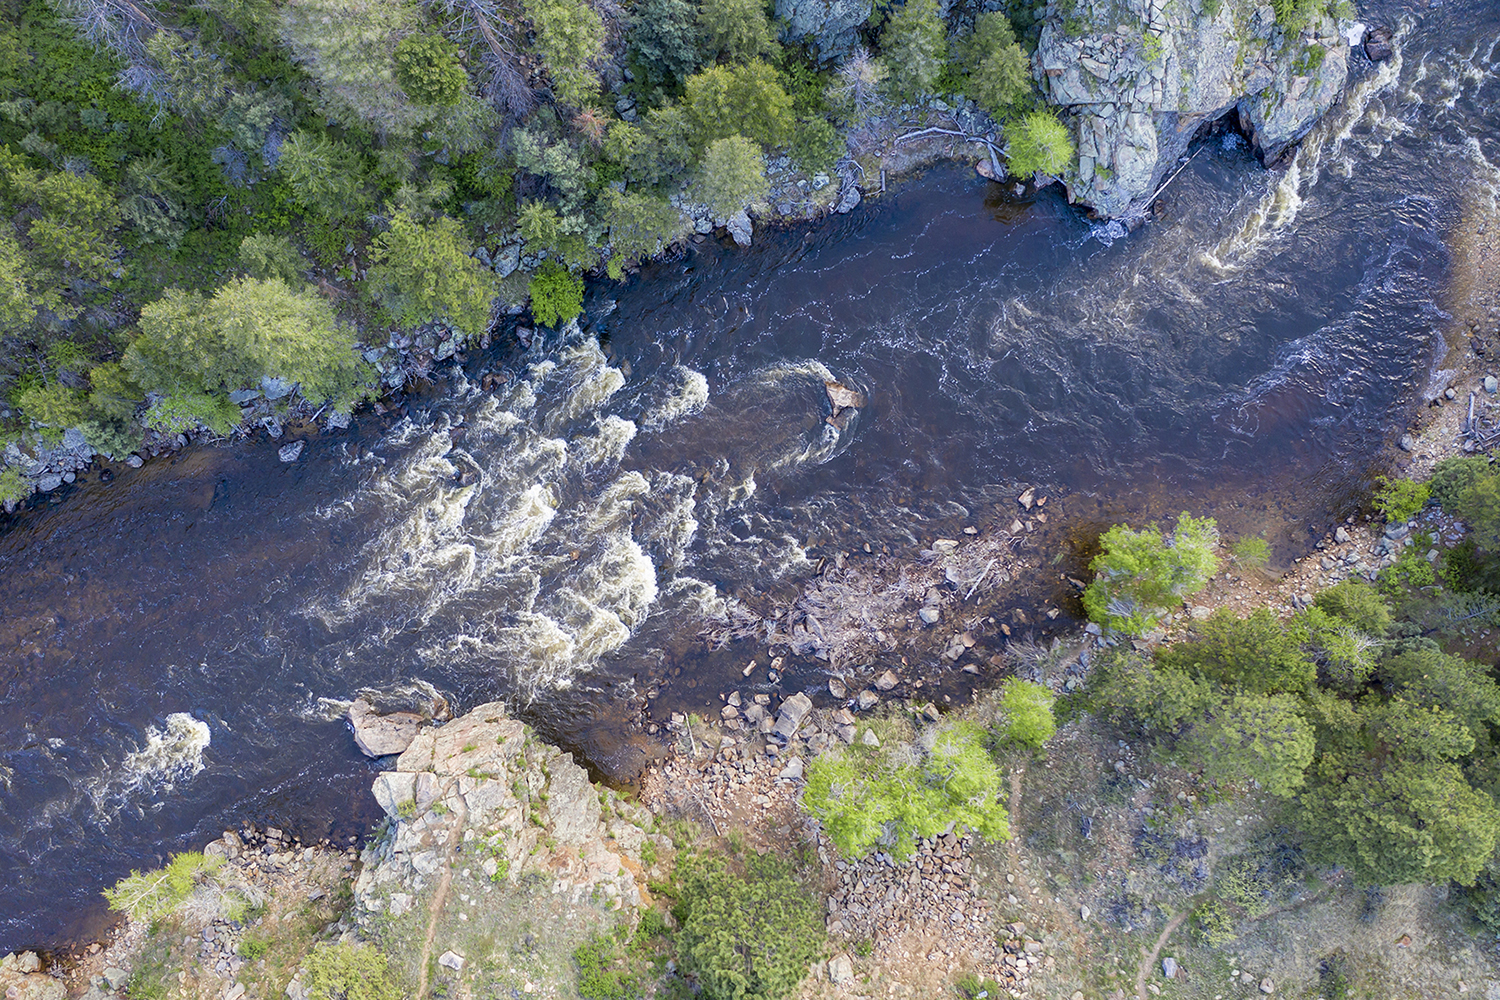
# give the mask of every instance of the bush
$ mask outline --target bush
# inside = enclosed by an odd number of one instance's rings
[[[203,426],[222,437],[228,437],[241,420],[241,410],[224,394],[184,389],[171,394],[163,395],[152,401],[143,415],[143,421],[148,428],[160,432],[173,434],[197,430]]]
[[[196,852],[176,854],[164,868],[143,873],[135,871],[103,892],[112,910],[122,913],[136,921],[151,921],[170,914],[187,899],[199,882],[210,875],[222,865],[222,858],[205,856]]]
[[[592,65],[602,54],[605,32],[600,15],[584,0],[525,0],[523,5],[536,30],[535,46],[553,80],[557,98],[564,104],[575,108],[584,106],[597,95],[600,83]]]
[[[957,722],[927,730],[916,743],[908,743],[899,729],[887,734],[879,748],[855,746],[817,757],[809,767],[803,804],[818,819],[842,854],[853,859],[865,855],[879,843],[899,858],[912,854],[916,839],[934,836],[956,823],[994,841],[1009,837],[1008,817],[1001,800],[1005,784],[1003,775],[984,747],[985,732],[973,724]]]
[[[1259,608],[1243,619],[1222,608],[1198,626],[1194,638],[1160,649],[1156,658],[1158,665],[1191,673],[1217,683],[1260,694],[1303,693],[1316,681],[1315,667],[1302,650],[1303,636],[1291,629],[1267,609]]]
[[[695,856],[684,859],[677,868],[682,895],[673,911],[681,924],[680,947],[684,969],[696,975],[707,1000],[781,1000],[791,995],[820,951],[826,936],[819,896],[799,885],[788,865],[771,854],[747,856],[742,873],[734,873],[723,856]]]
[[[1055,734],[1056,724],[1052,709],[1056,700],[1049,689],[1037,684],[1013,678],[1006,681],[1001,701],[1005,716],[1005,734],[1008,739],[1038,749]]]
[[[323,943],[316,946],[305,961],[306,978],[303,985],[306,1000],[400,1000],[406,994],[392,979],[387,958],[380,950],[370,945],[334,944]]]
[[[1471,536],[1480,549],[1493,553],[1500,548],[1500,475],[1487,459],[1479,457],[1457,457],[1444,460],[1438,464],[1430,481],[1431,494],[1446,511],[1462,519],[1470,528]]]
[[[1231,547],[1232,558],[1237,565],[1246,569],[1263,569],[1269,562],[1272,548],[1264,538],[1256,536],[1250,536],[1236,540]]]
[[[958,63],[967,77],[965,87],[970,96],[994,115],[1001,116],[1030,99],[1032,88],[1029,60],[1015,38],[1010,21],[1003,12],[994,11],[981,14],[977,18],[974,32],[960,43],[958,50]]]
[[[467,77],[455,47],[440,35],[428,34],[411,34],[395,46],[394,55],[397,82],[411,99],[418,104],[449,106],[456,105],[467,87]]]
[[[1091,620],[1139,636],[1153,627],[1167,608],[1203,588],[1218,566],[1214,551],[1218,544],[1217,527],[1212,519],[1196,519],[1183,512],[1171,537],[1164,537],[1155,525],[1136,531],[1125,525],[1115,525],[1100,538],[1102,552],[1090,564],[1096,576],[1086,589],[1082,600]]]
[[[583,281],[553,261],[545,261],[529,282],[530,308],[534,319],[543,326],[557,327],[582,313]]]
[[[1171,734],[1199,716],[1220,699],[1221,695],[1215,685],[1196,675],[1175,667],[1156,665],[1134,653],[1116,649],[1102,655],[1090,684],[1090,700],[1094,711],[1119,723],[1131,723],[1147,731]]]
[[[765,173],[765,162],[758,146],[740,135],[714,141],[705,153],[692,188],[693,197],[708,205],[714,218],[725,218],[766,197],[769,188]]]
[[[1377,487],[1373,496],[1373,505],[1388,521],[1397,522],[1406,521],[1415,516],[1427,504],[1432,490],[1428,483],[1418,483],[1406,478],[1390,479],[1383,476],[1377,480]]]
[[[930,92],[942,73],[947,56],[946,27],[942,19],[937,0],[909,0],[891,14],[880,36],[881,60],[887,71],[887,87],[897,100],[912,100]]]
[[[1008,129],[1008,169],[1012,175],[1024,178],[1039,172],[1055,175],[1059,174],[1071,164],[1075,153],[1074,143],[1066,126],[1050,111],[1037,111],[1028,114]]]
[[[758,60],[744,66],[712,66],[688,78],[684,86],[684,99],[693,128],[693,144],[700,149],[717,140],[737,135],[749,138],[766,147],[779,146],[786,142],[794,129],[793,103],[774,68],[764,61]]]
[[[443,319],[468,338],[479,338],[489,327],[494,290],[492,274],[468,254],[471,248],[457,221],[445,216],[430,224],[422,224],[403,212],[393,217],[389,230],[377,237],[371,256],[375,262],[368,279],[372,290],[386,310],[403,326],[413,327]]]
[[[573,957],[577,978],[576,991],[581,1000],[632,1000],[640,994],[641,984],[639,979],[627,965],[618,937],[614,935],[596,934],[575,950]]]
[[[12,466],[7,466],[0,470],[0,503],[8,503],[23,500],[33,492],[33,485],[22,473],[18,467]]]
[[[1193,932],[1199,943],[1210,948],[1220,948],[1231,942],[1237,935],[1235,922],[1224,903],[1216,899],[1209,899],[1200,904],[1193,912]]]
[[[1345,580],[1319,593],[1314,599],[1314,606],[1336,618],[1375,638],[1383,637],[1393,622],[1389,606],[1376,590],[1368,584],[1354,580]]]

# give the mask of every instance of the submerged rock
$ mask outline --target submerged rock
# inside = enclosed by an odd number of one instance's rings
[[[1075,5],[1049,5],[1033,66],[1048,103],[1073,111],[1078,158],[1061,175],[1073,197],[1109,217],[1134,217],[1144,210],[1201,129],[1232,112],[1264,163],[1274,163],[1304,136],[1337,99],[1347,76],[1350,45],[1333,19],[1320,16],[1299,36],[1289,37],[1276,22],[1271,5],[1251,9],[1234,2],[1221,3],[1211,16],[1201,0],[1170,4],[1157,0],[1081,0]]]

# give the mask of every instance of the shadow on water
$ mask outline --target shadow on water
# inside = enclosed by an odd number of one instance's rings
[[[1153,223],[1129,237],[1084,219],[1053,189],[1023,202],[957,168],[938,168],[845,216],[786,232],[761,231],[748,251],[710,239],[589,295],[590,338],[470,360],[507,378],[491,393],[455,374],[386,419],[363,414],[347,434],[310,437],[303,459],[285,466],[265,441],[189,452],[101,483],[96,474],[0,527],[0,873],[0,951],[86,939],[101,928],[100,887],[248,820],[270,822],[309,837],[358,835],[374,816],[367,783],[379,765],[358,756],[338,715],[361,687],[397,694],[425,682],[463,707],[499,697],[610,776],[627,779],[651,747],[637,720],[643,705],[711,705],[757,651],[755,600],[798,593],[823,557],[867,544],[908,559],[933,538],[1009,520],[1018,488],[1032,483],[1061,502],[1058,545],[1118,519],[1168,518],[1184,508],[1216,516],[1229,535],[1266,533],[1285,559],[1355,503],[1438,363],[1447,233],[1473,180],[1500,177],[1494,63],[1500,13],[1476,0],[1413,13],[1368,11],[1402,25],[1402,61],[1362,72],[1287,172],[1263,172],[1233,133],[1211,135],[1161,200]],[[868,394],[866,405],[833,418],[825,380]],[[818,682],[817,664],[790,662],[782,690]]]

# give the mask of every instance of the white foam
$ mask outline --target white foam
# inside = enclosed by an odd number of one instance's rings
[[[702,373],[679,365],[674,370],[680,381],[678,388],[642,419],[642,427],[651,430],[659,430],[686,417],[699,412],[706,406],[709,399],[709,389],[707,379]]]
[[[167,715],[163,727],[147,726],[144,745],[126,755],[117,766],[109,768],[83,787],[94,805],[95,821],[108,823],[125,808],[145,809],[148,799],[156,799],[155,806],[160,807],[162,797],[205,769],[204,755],[211,742],[210,726],[190,714],[180,712]],[[46,824],[70,807],[58,800],[37,811],[40,824]]]

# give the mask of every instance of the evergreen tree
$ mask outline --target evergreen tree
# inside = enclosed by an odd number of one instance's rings
[[[467,86],[467,77],[455,47],[440,35],[417,33],[403,38],[394,51],[397,82],[413,102],[423,105],[450,106],[458,103]]]
[[[772,52],[775,48],[774,35],[762,0],[702,0],[699,10],[699,20],[707,52],[711,57],[721,55],[734,62],[747,62]]]
[[[629,36],[629,54],[632,67],[643,84],[674,90],[698,67],[702,34],[694,7],[688,0],[643,0],[634,8]]]
[[[701,148],[717,140],[737,135],[748,137],[768,148],[784,144],[790,136],[795,123],[792,100],[782,87],[776,70],[762,60],[742,66],[713,66],[686,80],[684,98],[692,122],[694,144]]]
[[[1029,60],[1016,40],[1009,20],[1003,12],[994,11],[980,14],[972,34],[963,40],[957,53],[961,67],[968,78],[965,87],[970,96],[994,115],[1003,115],[1030,99],[1032,88]]]
[[[402,326],[412,327],[443,319],[467,337],[476,338],[484,334],[489,326],[494,291],[492,275],[469,255],[471,248],[456,220],[444,217],[425,225],[402,213],[393,218],[389,229],[378,237],[371,257],[377,262],[367,278],[379,302]]]
[[[281,10],[280,27],[283,40],[316,81],[331,113],[336,117],[366,122],[381,132],[403,134],[420,121],[424,114],[408,101],[398,82],[394,55],[399,39],[416,27],[417,8],[405,3],[392,3],[381,0],[289,0]]]
[[[524,8],[536,30],[536,48],[553,80],[556,98],[565,105],[576,108],[586,106],[596,95],[599,88],[598,75],[592,67],[602,54],[605,34],[602,19],[586,0],[524,0]]]
[[[947,57],[946,27],[941,16],[937,0],[909,0],[891,14],[881,34],[882,63],[886,70],[888,87],[897,100],[913,100],[930,92],[942,73]]]
[[[764,198],[768,191],[764,158],[759,148],[749,139],[737,135],[714,141],[705,152],[693,189],[694,196],[701,202],[707,204],[714,217],[723,219]]]

